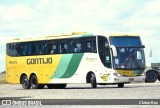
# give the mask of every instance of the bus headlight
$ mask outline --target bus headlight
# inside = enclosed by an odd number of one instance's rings
[[[120,75],[119,73],[113,73],[113,75],[117,76],[121,76]]]

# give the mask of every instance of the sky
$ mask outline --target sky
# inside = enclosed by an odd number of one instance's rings
[[[140,35],[142,39],[142,43],[146,46],[145,50],[147,63],[148,64],[152,62],[156,63],[160,62],[160,48],[159,44],[160,40],[160,0],[0,0],[0,60],[0,72],[5,70],[5,43],[9,40],[16,38],[20,38],[41,37],[58,33],[67,33],[77,31],[83,31],[91,33],[100,33],[104,32],[108,35],[118,33],[131,34],[131,33]],[[149,51],[150,47],[152,50],[152,57],[149,57]]]

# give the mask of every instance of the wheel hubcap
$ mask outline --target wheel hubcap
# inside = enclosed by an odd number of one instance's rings
[[[22,83],[23,83],[23,86],[26,87],[28,83],[28,82],[27,78],[25,78]]]

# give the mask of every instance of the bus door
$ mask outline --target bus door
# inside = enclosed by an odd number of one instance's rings
[[[98,36],[98,48],[99,54],[101,61],[105,67],[110,68],[111,68],[111,59],[109,45],[106,37],[100,36]]]

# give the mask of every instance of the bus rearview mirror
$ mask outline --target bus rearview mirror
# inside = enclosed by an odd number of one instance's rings
[[[115,46],[114,45],[110,45],[110,49],[111,48],[113,52],[113,56],[116,57],[117,57],[117,51]]]

